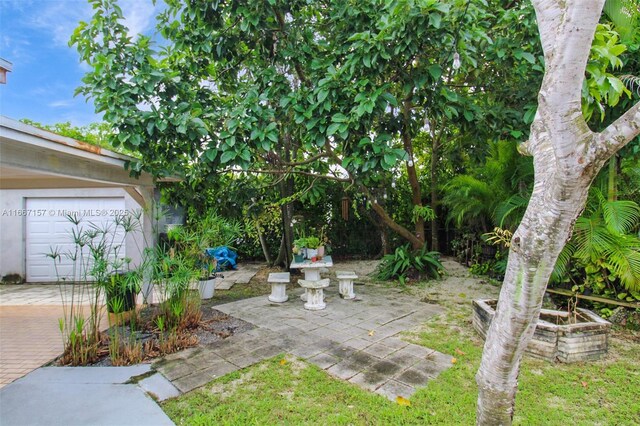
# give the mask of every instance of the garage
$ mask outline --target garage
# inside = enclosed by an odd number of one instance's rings
[[[0,115],[0,217],[0,246],[2,253],[0,260],[0,278],[3,283],[23,283],[56,282],[58,275],[73,278],[72,258],[61,256],[57,275],[53,260],[45,255],[57,246],[60,252],[68,252],[75,246],[68,235],[74,225],[65,217],[66,213],[75,212],[81,217],[86,228],[92,223],[99,227],[112,226],[117,214],[141,212],[141,231],[127,234],[118,257],[129,257],[134,268],[143,261],[143,250],[155,244],[154,226],[160,230],[164,223],[151,215],[158,196],[155,192],[156,180],[149,174],[144,172],[137,176],[131,176],[125,165],[136,159],[106,149],[52,133]],[[161,179],[165,182],[177,181],[174,177]]]
[[[85,198],[26,198],[25,218],[26,256],[26,282],[56,282],[59,276],[71,281],[74,274],[74,263],[70,255],[75,249],[72,230],[77,226],[68,219],[67,214],[73,214],[82,219],[77,228],[86,231],[93,227],[112,230],[116,228],[114,220],[116,215],[125,213],[125,197],[108,197],[98,198],[89,197]],[[126,253],[126,245],[122,244],[124,237],[123,230],[119,229],[113,241],[121,247],[118,252],[118,257],[124,257]],[[62,254],[55,266],[52,259],[45,254],[51,253],[53,249]],[[85,257],[89,249],[85,249]],[[76,269],[76,274],[81,273]]]

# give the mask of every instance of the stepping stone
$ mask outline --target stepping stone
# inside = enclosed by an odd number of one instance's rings
[[[233,286],[236,282],[232,280],[228,279],[222,279],[224,280],[217,281],[215,287],[216,290],[228,290],[233,287]]]

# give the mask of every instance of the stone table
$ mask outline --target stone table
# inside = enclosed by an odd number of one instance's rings
[[[329,268],[333,267],[333,262],[331,256],[324,256],[323,258],[314,262],[308,259],[300,262],[293,261],[290,266],[290,269],[301,269],[305,276],[304,281],[306,285],[300,284],[301,279],[298,283],[306,289],[305,293],[300,298],[307,303],[308,297],[308,289],[317,287],[311,283],[317,283],[321,281],[320,274],[320,270],[323,268]],[[315,291],[315,297],[323,297],[323,291],[321,290],[325,287],[321,287]],[[315,308],[315,310],[320,309],[324,309],[324,304],[319,304],[312,304]],[[308,309],[307,304],[305,304],[305,308]]]

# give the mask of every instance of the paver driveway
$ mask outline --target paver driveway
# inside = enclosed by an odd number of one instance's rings
[[[56,285],[4,285],[0,286],[0,388],[10,383],[54,359],[62,353],[63,348],[58,319],[63,316],[63,310],[60,293],[60,287]],[[102,321],[103,327],[106,326],[106,321]]]

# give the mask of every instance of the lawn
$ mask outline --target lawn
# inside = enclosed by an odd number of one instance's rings
[[[480,361],[482,344],[471,328],[471,310],[469,301],[446,301],[447,312],[422,325],[416,331],[404,334],[404,339],[453,355],[452,367],[412,396],[409,405],[402,405],[332,377],[317,367],[285,354],[218,379],[195,391],[164,403],[162,407],[177,425],[227,424],[232,425],[265,424],[425,424],[474,424],[477,392],[474,377]],[[640,423],[640,365],[637,361],[638,335],[630,332],[617,332],[612,339],[609,356],[603,361],[570,365],[550,363],[526,357],[522,366],[514,424],[576,425],[628,425]]]

